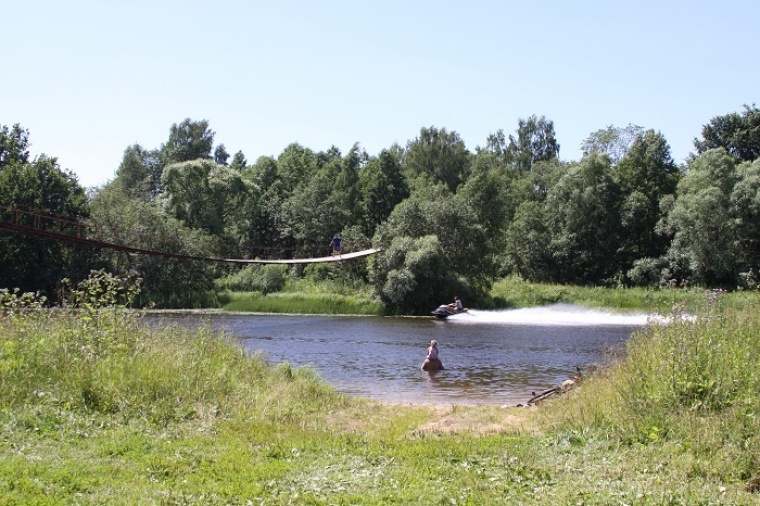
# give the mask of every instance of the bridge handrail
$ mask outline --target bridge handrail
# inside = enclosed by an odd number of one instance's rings
[[[344,242],[343,255],[330,256],[331,246],[250,246],[241,248],[254,258],[249,259],[209,258],[155,251],[148,249],[131,247],[125,244],[118,229],[114,228],[108,233],[118,242],[106,242],[101,226],[79,218],[57,216],[17,206],[13,203],[0,202],[0,228],[30,235],[35,235],[51,239],[63,240],[96,247],[119,250],[127,252],[181,258],[238,263],[306,263],[314,261],[329,262],[361,257],[377,252],[369,244],[358,246],[365,248],[359,251],[352,250],[350,243]],[[289,252],[305,255],[311,252],[319,257],[316,258],[294,258]],[[271,255],[278,251],[281,255]]]

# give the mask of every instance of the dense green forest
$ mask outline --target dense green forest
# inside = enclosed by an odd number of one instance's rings
[[[325,256],[334,233],[342,236],[345,252],[377,247],[383,251],[367,259],[304,267],[243,266],[142,255],[78,246],[0,230],[0,288],[45,292],[54,301],[61,279],[84,280],[93,269],[142,280],[142,303],[176,306],[211,304],[215,290],[233,285],[240,290],[260,289],[261,279],[276,285],[277,276],[307,277],[370,285],[389,312],[422,313],[456,293],[472,304],[485,299],[494,281],[512,274],[530,281],[605,286],[700,286],[730,289],[757,287],[755,273],[760,265],[760,110],[753,104],[740,111],[714,117],[703,125],[693,151],[681,166],[672,159],[667,139],[657,131],[633,125],[604,127],[585,138],[580,161],[561,162],[553,122],[541,115],[519,120],[514,135],[497,130],[472,152],[453,129],[423,127],[416,138],[369,155],[358,143],[345,154],[335,147],[317,152],[294,142],[275,157],[261,157],[251,163],[240,150],[231,156],[206,120],[187,119],[170,127],[167,141],[159,147],[127,146],[113,181],[86,191],[71,172],[61,168],[54,156],[30,157],[30,132],[21,125],[0,125],[0,211],[11,206],[89,220],[105,241],[155,251],[204,257],[243,258],[291,258]]]

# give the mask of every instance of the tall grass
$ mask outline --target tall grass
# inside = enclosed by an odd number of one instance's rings
[[[274,293],[263,293],[259,291],[247,292],[227,292],[224,296],[223,309],[231,311],[302,314],[322,314],[383,315],[386,308],[371,294],[371,288],[366,285],[345,283],[334,281],[315,281],[307,279],[295,280],[289,279],[282,290]]]
[[[573,431],[594,431],[611,436],[624,445],[668,445],[701,460],[704,473],[742,481],[760,477],[760,345],[760,306],[756,298],[741,310],[724,306],[720,292],[712,292],[703,300],[695,322],[681,319],[680,308],[674,314],[673,324],[653,326],[634,335],[628,344],[626,354],[589,379],[573,394],[548,407],[547,415],[558,422],[558,428]]]
[[[495,282],[491,292],[491,297],[505,307],[524,307],[539,306],[561,302],[623,310],[642,310],[650,312],[668,313],[679,308],[692,313],[702,309],[706,290],[698,287],[686,288],[674,288],[664,287],[660,288],[626,287],[613,288],[607,287],[588,287],[528,282],[514,275]],[[739,290],[722,295],[723,306],[740,310],[749,302],[757,300],[760,292]]]
[[[205,329],[191,331],[180,326],[147,326],[137,316],[114,309],[102,309],[95,316],[64,311],[5,316],[0,322],[0,404],[7,409],[16,406],[34,405],[51,410],[62,409],[115,416],[123,421],[136,420],[160,425],[212,415],[223,418],[232,414],[277,419],[279,406],[301,406],[305,417],[311,407],[342,402],[341,397],[320,381],[310,368],[291,369],[286,363],[274,368],[261,356],[248,356],[236,342]]]
[[[229,311],[293,314],[365,315],[384,315],[383,305],[376,301],[357,297],[334,294],[277,293],[266,295],[257,292],[249,293],[236,292],[228,295],[227,301],[222,308]]]

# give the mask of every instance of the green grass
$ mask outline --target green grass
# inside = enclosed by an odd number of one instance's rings
[[[760,305],[755,298],[738,310],[728,297],[703,298],[696,306],[699,322],[650,328],[632,338],[627,354],[589,377],[569,393],[532,409],[491,406],[386,406],[343,396],[324,384],[311,369],[268,363],[264,356],[248,356],[232,341],[205,328],[192,333],[179,327],[145,325],[138,317],[111,309],[89,314],[35,312],[6,314],[0,318],[0,504],[162,504],[528,504],[638,504],[759,504],[760,496],[753,487],[760,481]]]
[[[384,315],[385,310],[382,304],[372,296],[370,287],[363,285],[352,285],[327,281],[315,282],[307,280],[289,280],[282,291],[265,294],[258,292],[226,292],[222,298],[224,302],[221,308],[229,311],[292,314],[322,314]]]
[[[222,309],[229,311],[293,314],[325,314],[336,315],[341,314],[364,315],[384,315],[383,305],[374,300],[360,297],[335,294],[320,294],[279,292],[266,295],[256,292],[251,293],[233,292],[228,295]]]
[[[650,313],[668,314],[675,310],[682,310],[691,313],[697,311],[710,291],[700,288],[625,288],[585,287],[528,282],[516,277],[508,277],[495,282],[489,296],[488,302],[483,304],[484,308],[497,309],[542,306],[561,302],[622,311],[644,311]],[[261,292],[227,291],[219,296],[221,308],[228,311],[291,314],[346,314],[383,316],[387,314],[382,304],[373,296],[371,287],[361,284],[348,284],[337,281],[313,281],[306,279],[295,280],[289,279],[280,291],[265,294]],[[760,291],[735,291],[722,294],[722,304],[729,308],[741,308],[760,298]]]
[[[689,312],[697,311],[705,300],[705,294],[711,291],[700,288],[624,288],[586,287],[528,282],[516,277],[508,277],[495,282],[491,292],[492,299],[500,301],[503,307],[529,307],[546,305],[560,302],[622,310],[642,310],[667,314],[680,307]],[[735,291],[722,295],[722,304],[727,307],[742,308],[749,302],[758,300],[760,292]]]
[[[548,406],[545,414],[556,432],[594,441],[608,440],[613,443],[615,452],[634,452],[642,458],[651,459],[672,472],[704,487],[713,482],[715,488],[749,484],[750,488],[760,489],[760,346],[760,304],[755,296],[741,309],[734,308],[736,301],[716,292],[704,298],[696,312],[698,321],[651,327],[638,333],[629,341],[625,357],[616,360],[590,378],[570,396]]]

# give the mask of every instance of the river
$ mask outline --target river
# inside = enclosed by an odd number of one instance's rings
[[[294,366],[312,366],[326,382],[345,394],[392,402],[511,405],[527,401],[532,393],[561,383],[576,373],[576,366],[586,371],[605,362],[611,354],[620,351],[633,332],[647,325],[647,316],[642,314],[619,314],[562,304],[525,309],[494,311],[473,310],[441,321],[434,318],[222,314],[171,317],[188,324],[208,323],[237,337],[244,348],[252,353],[260,350],[273,363],[288,361]],[[439,355],[446,369],[435,373],[421,372],[420,367],[431,339],[439,341]]]

